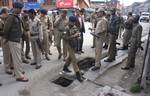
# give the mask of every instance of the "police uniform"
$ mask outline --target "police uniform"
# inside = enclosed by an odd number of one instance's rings
[[[0,33],[1,37],[1,42],[3,54],[3,60],[5,68],[5,72],[8,74],[12,74],[12,72],[11,68],[13,68],[13,64],[11,55],[9,47],[8,42],[6,42],[6,39],[4,37],[4,33],[3,29],[4,27],[4,23],[7,17],[6,18],[2,17],[0,19],[0,31],[1,35]]]
[[[50,47],[51,43],[50,45],[51,42],[49,42],[49,30],[50,32],[49,28],[50,22],[50,18],[46,15],[47,13],[48,12],[44,9],[42,9],[41,12],[41,14],[45,14],[45,16],[39,16],[39,18],[41,22],[43,29],[42,27],[43,33],[43,49],[45,56],[47,60],[50,60],[49,55],[48,57]]]
[[[107,30],[108,26],[108,21],[105,19],[104,14],[103,15],[97,23],[96,30],[95,28],[95,33],[93,34],[97,35],[94,37],[96,38],[95,43],[95,67],[92,68],[93,72],[94,71],[98,69],[100,69],[101,63],[101,58],[102,54],[103,44],[105,40],[107,32],[108,28]],[[104,12],[104,10],[103,9],[99,9],[98,12]]]
[[[108,30],[110,38],[110,42],[109,43],[110,45],[109,46],[108,53],[108,57],[105,61],[104,59],[105,62],[110,62],[114,61],[116,56],[117,50],[116,45],[116,41],[118,37],[119,31],[119,19],[117,15],[115,14],[115,10],[112,10],[112,14],[113,13],[110,18],[109,30]]]
[[[77,64],[77,60],[75,54],[75,42],[79,36],[80,31],[78,29],[76,25],[75,27],[75,22],[74,24],[69,24],[67,30],[65,34],[63,34],[63,39],[66,43],[67,52],[68,56],[67,56],[65,65],[64,66],[63,71],[67,72],[71,72],[70,71],[68,68],[69,65],[72,64],[75,72],[76,72],[77,79],[80,81],[82,81],[82,80],[79,68]],[[76,17],[73,16],[69,17],[69,19],[70,23],[72,23],[76,21]]]
[[[35,17],[32,21],[32,19],[29,20],[30,29],[31,39],[31,44],[33,55],[34,60],[32,64],[36,63],[35,64],[37,65],[36,68],[37,69],[41,67],[41,64],[40,66],[41,62],[42,58],[41,59],[42,55],[42,51],[41,53],[42,48],[41,43],[42,45],[43,36],[43,32],[41,23],[39,19],[40,18]]]
[[[128,49],[128,45],[132,34],[133,20],[133,17],[131,16],[130,15],[125,23],[125,31],[123,35],[123,49],[122,47],[123,50]]]
[[[62,34],[65,30],[65,28],[68,24],[68,20],[69,21],[67,17],[63,18],[61,17],[63,16],[59,16],[58,19],[57,17],[54,23],[55,30],[54,35],[55,46],[57,47],[58,51],[59,54],[58,59],[60,59],[62,54],[61,49],[61,44]],[[67,54],[65,43],[64,39],[63,41],[63,57],[65,58]]]
[[[131,38],[130,42],[131,40],[131,43],[128,53],[127,61],[126,66],[121,69],[127,69],[136,67],[135,66],[135,61],[137,49],[141,46],[141,42],[142,30],[143,30],[142,26],[138,23],[137,23],[133,25],[133,29]]]

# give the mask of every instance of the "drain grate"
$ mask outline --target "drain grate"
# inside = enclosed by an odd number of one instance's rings
[[[83,59],[79,61],[78,60],[78,65],[81,71],[82,70],[87,71],[92,67],[95,65],[95,59],[90,57],[88,57]]]
[[[55,80],[53,81],[52,82],[63,87],[67,87],[72,84],[73,80],[68,79],[63,77],[60,77]]]

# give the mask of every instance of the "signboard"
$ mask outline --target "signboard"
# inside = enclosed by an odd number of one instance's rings
[[[75,0],[57,0],[56,4],[57,8],[72,8],[73,6],[73,1]]]
[[[40,8],[40,4],[36,2],[28,2],[24,3],[24,9],[28,9],[26,10],[31,9],[39,9]]]

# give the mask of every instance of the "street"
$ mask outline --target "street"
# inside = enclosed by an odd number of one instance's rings
[[[18,94],[22,94],[22,96],[94,96],[96,95],[92,95],[97,89],[106,85],[112,86],[116,85],[125,73],[124,71],[119,70],[121,66],[120,65],[125,62],[126,61],[124,61],[127,55],[127,51],[123,52],[118,51],[119,56],[117,57],[122,59],[118,62],[117,60],[113,63],[122,62],[115,66],[116,68],[113,67],[115,64],[107,69],[105,66],[101,68],[106,69],[102,72],[92,73],[89,71],[84,74],[84,77],[88,79],[86,82],[86,80],[82,83],[81,83],[76,80],[69,86],[67,87],[62,87],[51,82],[54,80],[61,75],[59,74],[62,69],[62,67],[64,64],[63,60],[57,60],[57,58],[58,54],[56,49],[53,45],[51,49],[52,55],[50,56],[51,60],[51,61],[42,60],[42,68],[38,70],[35,70],[33,66],[25,64],[23,64],[23,67],[26,73],[29,78],[29,82],[25,83],[20,83],[16,82],[14,78],[11,76],[5,74],[4,71],[4,67],[2,63],[0,66],[0,82],[2,82],[4,86],[0,87],[0,96],[21,96]],[[83,49],[85,53],[80,55],[76,55],[78,60],[80,60],[86,57],[94,57],[95,55],[95,50],[91,48],[93,42],[93,38],[88,29],[91,25],[91,23],[85,22],[86,33],[84,35],[84,45]],[[143,32],[142,37],[143,35],[142,41],[144,41],[147,39],[147,35],[150,27],[149,23],[141,23],[143,27]],[[2,51],[0,48],[0,59],[2,62]],[[107,51],[108,50],[103,50],[103,54],[104,56]],[[123,38],[119,38],[118,40],[121,44],[122,39]],[[114,73],[114,75],[113,75],[109,73]],[[107,68],[110,65],[108,64]],[[118,70],[115,69],[117,68]],[[94,76],[89,76],[92,75]]]

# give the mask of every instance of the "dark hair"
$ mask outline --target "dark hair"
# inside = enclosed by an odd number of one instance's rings
[[[0,13],[0,14],[4,14],[8,13],[8,9],[6,8],[2,8],[1,12]]]
[[[132,12],[128,12],[128,15],[132,16]]]
[[[62,13],[67,14],[67,11],[65,10],[63,10]]]

